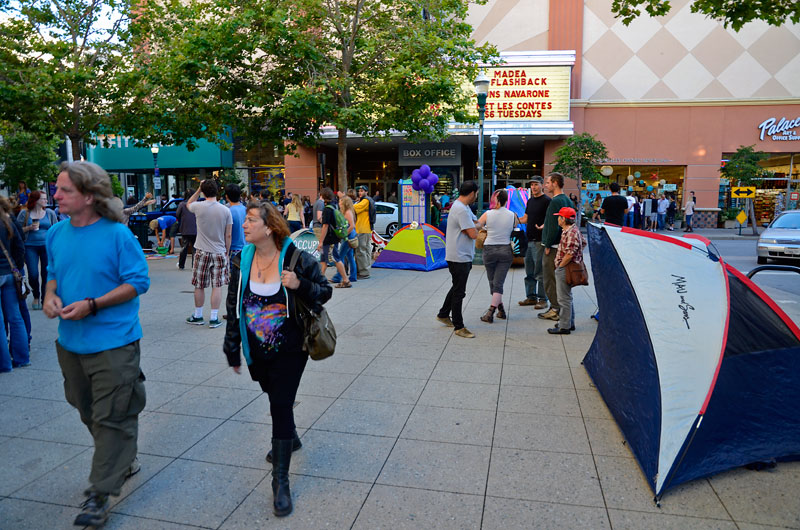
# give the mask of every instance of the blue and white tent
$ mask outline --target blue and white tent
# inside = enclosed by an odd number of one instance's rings
[[[592,269],[601,317],[594,341],[583,363],[618,424],[657,499],[668,489],[691,480],[754,462],[800,457],[800,329],[756,284],[720,259],[702,238],[680,238],[623,228],[590,224],[588,231]]]

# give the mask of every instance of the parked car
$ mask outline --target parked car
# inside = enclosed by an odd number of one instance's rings
[[[766,264],[768,259],[777,259],[786,258],[800,260],[800,210],[790,210],[782,213],[773,220],[760,236],[757,245],[757,264]]]
[[[161,207],[155,210],[150,212],[146,212],[147,218],[148,223],[154,219],[165,215],[169,215],[175,217],[176,215],[179,204],[184,200],[182,198],[171,199]]]
[[[399,207],[396,203],[380,202],[376,202],[376,220],[374,229],[378,234],[393,237],[399,227]]]

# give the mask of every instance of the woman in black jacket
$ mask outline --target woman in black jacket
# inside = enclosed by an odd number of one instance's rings
[[[288,475],[292,451],[302,447],[294,425],[293,406],[297,391],[308,357],[303,348],[303,324],[299,321],[295,300],[298,296],[309,307],[317,311],[331,296],[332,290],[313,256],[297,249],[289,236],[288,223],[272,204],[250,202],[243,227],[248,245],[232,259],[231,274],[226,304],[227,324],[223,349],[229,364],[237,374],[241,373],[240,344],[251,376],[269,396],[272,421],[272,448],[266,459],[273,464],[272,481],[275,514],[282,517],[292,512],[292,505]],[[301,252],[294,271],[287,269],[295,252]]]
[[[9,214],[11,210],[10,203],[4,198],[0,197],[0,241],[6,252],[0,251],[0,326],[5,321],[8,325],[10,342],[3,337],[0,341],[0,373],[9,372],[15,367],[22,367],[30,365],[29,348],[29,336],[19,306],[26,304],[24,300],[20,301],[17,295],[13,270],[21,271],[24,266],[25,247],[18,228]],[[11,258],[10,262],[6,254]]]

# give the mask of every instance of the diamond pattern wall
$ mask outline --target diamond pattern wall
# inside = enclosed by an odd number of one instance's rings
[[[702,15],[691,13],[689,0],[672,0],[672,11],[665,17],[642,16],[626,27],[611,15],[611,0],[586,0],[584,10],[582,99],[595,100],[677,99],[782,98],[800,96],[800,25],[786,25],[776,28],[761,22],[749,23],[737,33]]]

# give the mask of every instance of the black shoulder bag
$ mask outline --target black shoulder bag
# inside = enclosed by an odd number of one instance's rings
[[[312,360],[322,360],[334,355],[337,337],[334,326],[324,306],[318,314],[305,304],[299,296],[294,297],[297,315],[304,332],[303,349],[308,353]],[[295,248],[289,264],[289,270],[296,272],[296,267],[301,251]]]

